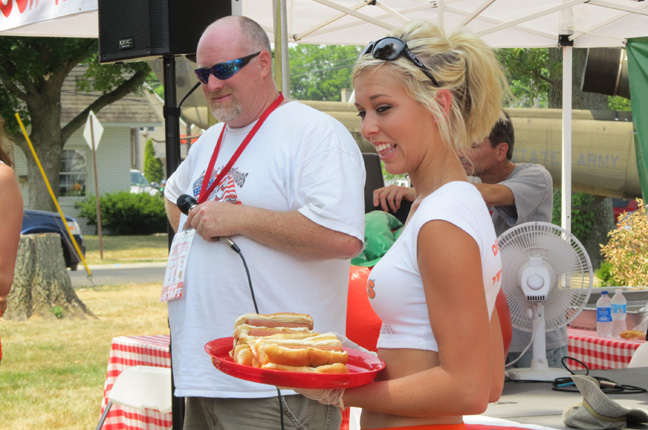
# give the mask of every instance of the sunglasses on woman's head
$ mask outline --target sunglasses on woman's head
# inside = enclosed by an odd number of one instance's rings
[[[385,61],[393,61],[402,55],[403,55],[415,64],[432,82],[434,86],[439,87],[441,86],[425,65],[417,58],[404,41],[395,37],[386,37],[375,41],[370,42],[363,50],[360,56],[371,54],[374,58]]]
[[[248,63],[251,59],[260,54],[261,51],[238,59],[216,64],[208,68],[199,68],[195,69],[195,74],[198,80],[204,84],[208,84],[210,74],[215,76],[218,80],[225,80],[230,78],[233,76]]]

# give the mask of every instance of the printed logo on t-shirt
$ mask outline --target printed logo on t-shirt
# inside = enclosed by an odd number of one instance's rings
[[[492,277],[492,283],[495,287],[499,285],[501,281],[502,270],[500,267],[500,269],[496,274],[496,275]],[[493,244],[491,249],[493,253],[494,256],[497,256],[499,254],[500,248],[499,250],[499,245],[497,239],[496,239],[494,244]]]
[[[238,197],[236,190],[236,187],[243,187],[245,183],[248,173],[242,173],[234,166],[223,178],[219,184],[214,189],[207,199],[209,201],[219,201],[237,204],[242,204]],[[193,185],[193,191],[195,196],[199,196],[205,172],[203,172],[196,180]],[[222,166],[218,169],[214,169],[207,187],[210,187],[224,166]]]
[[[373,299],[376,296],[374,288],[375,287],[375,283],[373,279],[368,279],[367,284],[367,294],[369,298],[369,299]]]
[[[499,252],[499,245],[497,241],[497,239],[492,247],[492,251],[494,256],[497,256]]]
[[[381,333],[384,334],[395,334],[395,333],[394,329],[390,326],[386,324],[383,323],[381,327]]]

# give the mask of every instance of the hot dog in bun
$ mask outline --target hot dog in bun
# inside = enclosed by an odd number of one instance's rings
[[[625,330],[620,332],[620,337],[626,339],[633,339],[642,340],[646,338],[646,333],[641,331],[633,330]]]
[[[313,329],[314,324],[311,316],[307,314],[293,313],[256,314],[251,313],[240,316],[234,323],[235,328],[241,325],[245,324],[256,327],[273,328],[297,328],[304,327],[310,330]]]

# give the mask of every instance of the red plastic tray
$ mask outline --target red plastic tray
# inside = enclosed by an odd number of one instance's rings
[[[355,387],[370,383],[379,371],[385,367],[384,361],[370,354],[350,348],[344,348],[348,353],[349,357],[347,365],[350,373],[344,374],[323,374],[281,371],[261,369],[234,363],[229,354],[233,346],[233,337],[214,339],[205,345],[205,351],[211,356],[213,365],[221,371],[229,375],[243,380],[289,388],[328,388]]]

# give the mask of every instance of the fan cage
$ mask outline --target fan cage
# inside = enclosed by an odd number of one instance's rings
[[[544,302],[544,311],[546,331],[554,330],[566,325],[580,313],[588,301],[593,281],[593,273],[590,259],[583,246],[575,236],[558,226],[542,222],[529,222],[513,227],[501,235],[498,240],[502,261],[502,287],[510,309],[512,326],[521,330],[531,332],[533,328],[532,310],[535,303],[527,298],[519,284],[518,276],[520,269],[531,256],[540,257],[555,270],[555,284]]]

